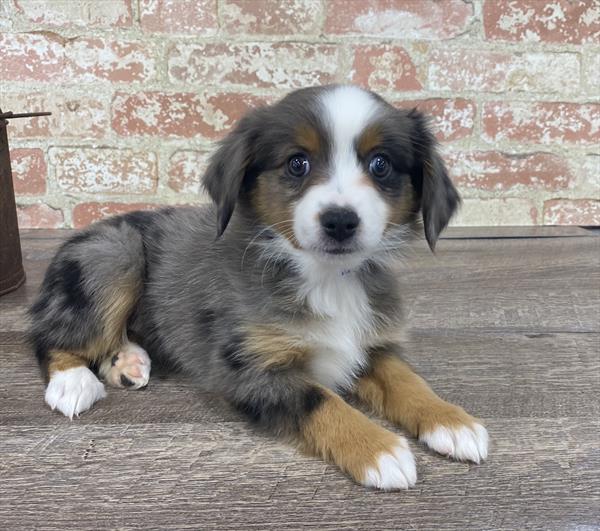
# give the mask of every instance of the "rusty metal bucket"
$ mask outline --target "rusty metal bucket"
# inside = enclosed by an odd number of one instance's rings
[[[0,110],[0,296],[16,289],[25,281],[17,219],[16,207],[11,168],[7,130],[8,119],[51,114],[47,113],[12,114],[12,112],[4,113]]]

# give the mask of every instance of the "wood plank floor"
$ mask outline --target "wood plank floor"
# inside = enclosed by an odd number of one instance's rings
[[[418,463],[419,481],[409,492],[387,493],[364,490],[334,468],[252,430],[217,397],[199,393],[185,376],[153,377],[146,391],[109,390],[109,397],[74,422],[48,410],[43,401],[43,387],[33,355],[23,342],[24,308],[31,302],[50,258],[67,231],[27,231],[22,238],[28,281],[20,290],[0,298],[0,523],[2,529],[447,529],[600,529],[600,236],[583,229],[465,229],[449,231],[433,257],[420,242],[413,248],[401,272],[412,335],[407,346],[407,358],[443,397],[459,404],[486,422],[491,436],[490,460],[479,466],[447,461],[412,443]]]

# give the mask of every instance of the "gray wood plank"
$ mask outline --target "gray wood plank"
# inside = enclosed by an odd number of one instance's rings
[[[40,524],[44,529],[153,528],[185,528],[212,529],[255,528],[294,529],[311,526],[330,529],[560,529],[599,524],[600,477],[592,472],[600,467],[600,450],[597,443],[598,421],[574,418],[564,419],[492,419],[489,426],[494,441],[490,461],[480,466],[449,462],[414,445],[420,477],[417,487],[407,492],[387,493],[366,490],[354,484],[335,469],[236,423],[225,423],[215,427],[198,424],[126,425],[86,426],[74,423],[61,427],[20,426],[3,428],[0,438],[4,457],[0,471],[0,517],[7,528],[30,528]]]
[[[411,328],[454,328],[549,332],[558,331],[586,332],[600,330],[600,237],[585,238],[485,240],[447,240],[440,242],[437,256],[431,258],[423,249],[416,249],[414,255],[407,258],[405,267],[399,273],[403,282]]]
[[[592,235],[589,230],[576,226],[498,226],[496,227],[450,227],[445,230],[442,235],[442,239],[467,238],[467,239],[484,238],[536,238],[559,237],[571,237],[588,236]]]

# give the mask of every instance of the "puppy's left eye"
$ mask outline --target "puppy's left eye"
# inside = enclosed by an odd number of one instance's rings
[[[304,177],[309,173],[310,169],[310,164],[308,159],[305,155],[301,154],[296,154],[289,159],[288,164],[288,170],[290,174],[294,177]]]
[[[392,166],[389,160],[385,155],[381,154],[375,154],[372,158],[369,164],[369,170],[372,176],[377,179],[383,179],[387,178],[391,174]]]

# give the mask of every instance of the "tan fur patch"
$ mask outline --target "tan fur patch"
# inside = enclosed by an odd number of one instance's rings
[[[398,443],[399,439],[395,434],[379,426],[345,402],[337,395],[324,389],[325,400],[311,415],[302,428],[302,435],[306,450],[326,460],[333,462],[359,482],[364,481],[366,472],[369,468],[377,466],[377,460],[382,453],[391,452]]]
[[[376,125],[370,125],[372,126],[367,126],[360,136],[357,143],[357,151],[360,157],[364,158],[382,143],[382,139],[380,127]]]
[[[300,337],[291,335],[284,330],[274,326],[264,325],[256,325],[258,326],[249,327],[244,330],[245,337],[244,344],[248,352],[252,353],[258,363],[262,368],[267,369],[277,367],[302,366],[307,360],[309,356],[309,352],[306,348],[303,341]]]
[[[458,406],[446,402],[436,395],[424,380],[419,376],[404,362],[394,356],[388,355],[380,355],[374,360],[372,371],[357,382],[357,390],[359,397],[376,412],[391,421],[405,428],[413,436],[432,431],[437,427],[442,426],[448,427],[473,426],[475,419]]]
[[[77,355],[69,352],[61,351],[51,351],[48,356],[47,370],[49,378],[54,372],[64,371],[69,369],[83,366],[87,367],[89,363],[88,361]]]
[[[358,182],[361,186],[365,186],[377,189],[377,187],[370,176],[366,173],[362,173]]]
[[[403,186],[400,196],[396,198],[386,197],[389,208],[388,223],[388,227],[399,224],[402,225],[410,221],[414,216],[417,209],[415,193],[411,183],[407,180]]]
[[[303,124],[296,130],[296,141],[298,146],[300,147],[306,152],[310,154],[318,154],[321,149],[321,140],[318,131],[313,127],[307,124]]]
[[[128,278],[124,278],[117,281],[100,303],[102,318],[104,326],[103,331],[104,350],[109,353],[119,348],[127,340],[126,333],[126,329],[127,321],[139,297],[142,286],[140,276],[136,274]]]
[[[299,244],[295,237],[293,229],[293,207],[287,193],[283,188],[279,181],[278,175],[274,173],[264,173],[259,176],[251,194],[251,198],[255,211],[262,222],[273,227],[279,233],[291,242],[294,247],[298,248]]]

